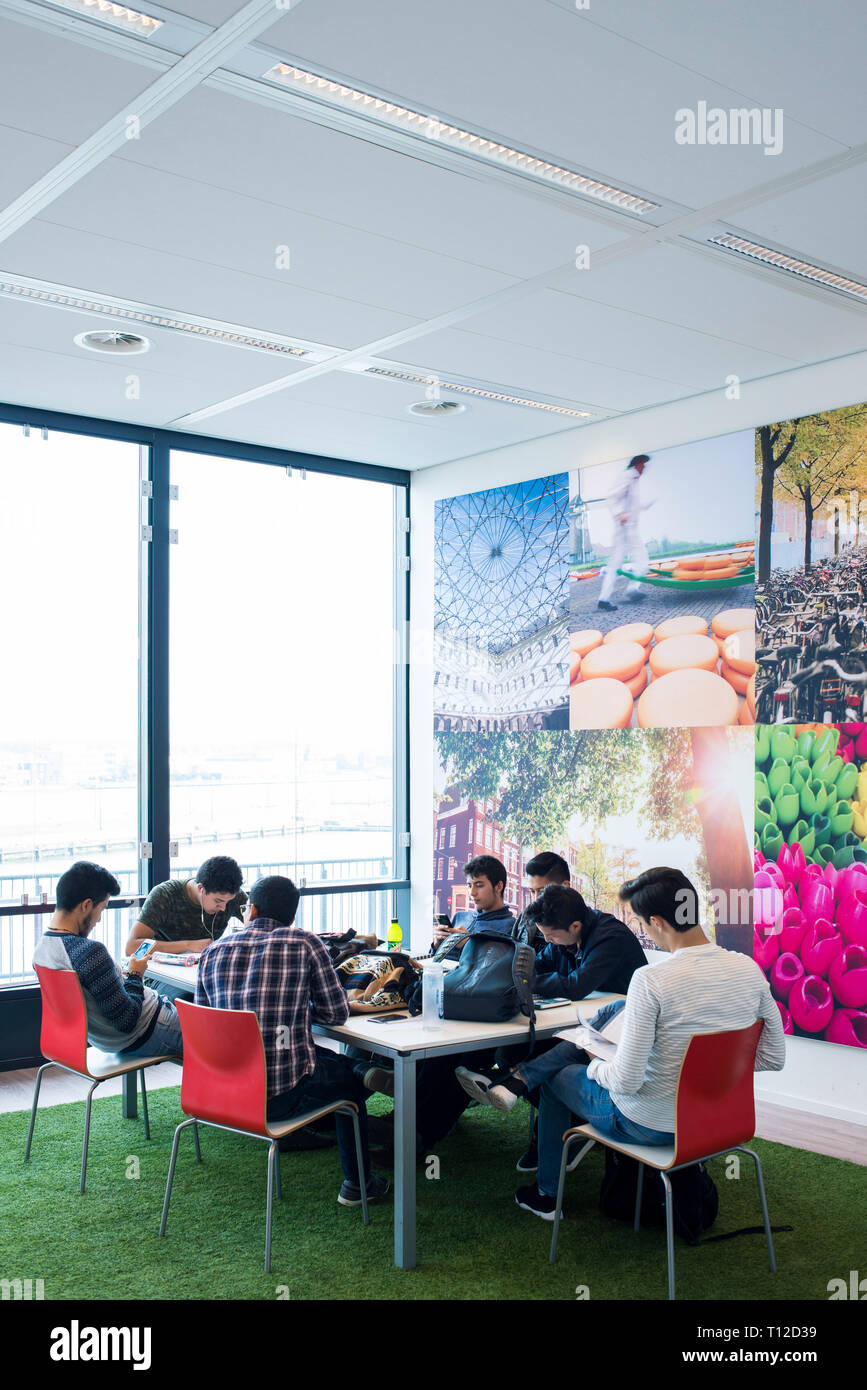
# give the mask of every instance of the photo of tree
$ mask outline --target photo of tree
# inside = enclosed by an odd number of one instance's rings
[[[465,907],[463,865],[474,853],[493,853],[505,864],[509,877],[507,902],[518,911],[524,907],[523,864],[542,849],[562,853],[572,868],[573,883],[592,906],[623,914],[616,895],[620,884],[644,869],[668,863],[688,874],[700,892],[706,924],[720,946],[752,954],[752,731],[744,728],[703,728],[691,730],[625,730],[447,733],[437,735],[434,885],[440,912]]]

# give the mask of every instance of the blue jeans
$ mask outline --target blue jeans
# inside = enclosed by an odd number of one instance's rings
[[[541,1085],[538,1132],[539,1162],[537,1185],[541,1192],[555,1197],[559,1182],[563,1132],[572,1127],[574,1115],[582,1122],[589,1122],[606,1135],[624,1142],[664,1145],[674,1143],[674,1133],[653,1130],[630,1119],[619,1110],[606,1089],[587,1076],[586,1054],[570,1042],[561,1042],[557,1047],[530,1062],[521,1064],[517,1072],[530,1089]]]
[[[151,1034],[141,1046],[123,1050],[122,1054],[125,1058],[136,1057],[146,1058],[167,1054],[181,1056],[183,1051],[181,1031],[177,1011],[169,1001],[162,1001],[158,1010],[156,1022]]]

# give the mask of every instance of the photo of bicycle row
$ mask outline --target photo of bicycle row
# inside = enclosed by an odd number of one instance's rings
[[[867,707],[867,403],[806,417],[782,421],[756,430],[757,572],[756,603],[756,718],[758,723],[840,722],[863,721]]]

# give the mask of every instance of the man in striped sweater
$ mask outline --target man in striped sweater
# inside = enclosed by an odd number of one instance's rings
[[[785,1043],[781,1018],[762,971],[748,956],[722,949],[709,941],[699,922],[697,893],[680,870],[654,867],[621,887],[620,899],[630,904],[643,929],[671,957],[636,970],[629,983],[620,1040],[613,1060],[594,1059],[569,1041],[516,1068],[496,1087],[481,1075],[475,1077],[474,1098],[507,1112],[527,1090],[541,1085],[538,1183],[516,1191],[516,1204],[547,1221],[554,1220],[563,1134],[573,1124],[573,1115],[620,1141],[659,1145],[673,1143],[677,1079],[690,1038],[695,1034],[737,1030],[763,1020],[754,1069],[780,1071],[785,1063]]]
[[[34,963],[55,970],[73,971],[79,978],[86,1007],[88,1043],[107,1052],[121,1052],[128,1056],[145,1057],[182,1054],[182,1040],[176,1008],[141,981],[148,960],[131,958],[122,974],[103,943],[86,939],[98,924],[110,897],[121,891],[118,882],[108,870],[87,861],[78,861],[57,880],[56,909],[50,925],[39,940],[34,955]]]

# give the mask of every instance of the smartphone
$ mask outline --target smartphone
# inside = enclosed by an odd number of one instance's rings
[[[374,1018],[370,1018],[369,1021],[376,1024],[389,1024],[404,1019],[409,1016],[405,1014],[392,1014],[384,1016],[379,1016]]]
[[[454,930],[453,924],[450,918],[444,914],[439,914],[436,919],[438,924],[450,930]]]
[[[556,997],[558,998],[534,998],[534,1006],[537,1011],[546,1009],[562,1007],[574,1002],[567,998]]]
[[[147,955],[155,944],[153,941],[144,941],[137,949],[134,954],[134,958],[141,959]]]

